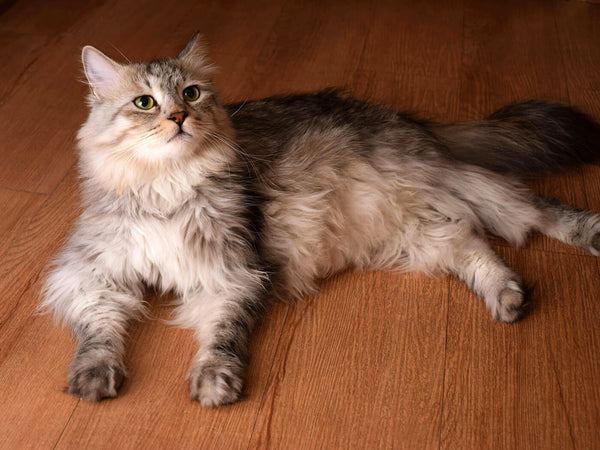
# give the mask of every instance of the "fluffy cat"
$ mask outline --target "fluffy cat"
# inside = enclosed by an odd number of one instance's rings
[[[319,279],[349,267],[359,269],[387,269],[455,274],[482,298],[496,320],[512,323],[522,315],[525,304],[523,282],[487,244],[486,231],[517,245],[533,230],[600,255],[600,216],[537,196],[518,181],[519,177],[595,160],[600,144],[600,126],[573,108],[552,103],[531,102],[509,105],[481,122],[428,125],[394,111],[358,101],[335,91],[271,98],[223,107],[211,83],[212,67],[196,35],[176,58],[140,64],[119,64],[88,45],[81,54],[90,89],[90,114],[78,134],[83,212],[63,249],[53,263],[45,287],[43,305],[70,326],[79,341],[68,373],[68,391],[92,402],[115,395],[126,374],[124,358],[128,322],[143,315],[145,286],[176,293],[178,300],[173,322],[196,331],[199,347],[189,373],[191,398],[210,408],[239,400],[248,361],[248,338],[270,299],[298,297],[316,291]]]

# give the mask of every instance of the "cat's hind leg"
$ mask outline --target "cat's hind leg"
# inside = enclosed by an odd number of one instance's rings
[[[544,219],[536,227],[540,232],[548,236],[559,240],[567,244],[582,248],[596,256],[600,256],[600,215],[587,211],[579,209],[554,199],[550,199],[542,197],[537,197],[535,203],[538,210],[542,212]]]
[[[467,284],[485,303],[495,320],[503,322],[514,322],[522,316],[526,307],[525,290],[521,278],[511,269],[506,264],[492,248],[482,234],[472,229],[461,220],[446,220],[435,214],[430,214],[430,219],[437,217],[438,220],[421,221],[420,225],[411,227],[419,232],[408,235],[400,233],[378,248],[370,262],[369,269],[397,269],[410,272],[421,272],[432,274],[441,272],[455,275]]]
[[[505,263],[494,251],[483,237],[474,234],[468,238],[455,243],[453,247],[453,257],[448,262],[447,270],[456,275],[470,287],[477,295],[483,299],[487,307],[491,312],[494,319],[503,322],[513,322],[521,318],[526,307],[525,290],[521,278],[511,269]]]
[[[470,205],[479,222],[489,231],[515,245],[522,244],[530,232],[534,230],[568,244],[582,248],[600,257],[600,215],[587,211],[581,210],[556,200],[538,196],[521,183],[498,174],[469,169],[450,174],[445,181],[450,189],[466,204]]]

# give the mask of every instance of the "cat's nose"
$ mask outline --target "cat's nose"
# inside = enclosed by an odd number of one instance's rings
[[[170,120],[174,121],[177,125],[181,126],[188,115],[185,111],[179,111],[171,114],[168,118]]]

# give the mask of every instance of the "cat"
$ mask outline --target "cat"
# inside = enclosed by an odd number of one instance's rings
[[[249,360],[248,340],[269,302],[315,293],[320,279],[345,269],[387,269],[452,274],[460,278],[485,302],[495,320],[512,323],[521,317],[527,304],[523,282],[488,245],[486,232],[519,246],[532,230],[600,255],[600,216],[534,194],[519,179],[596,160],[600,144],[600,126],[577,109],[555,103],[532,101],[508,105],[480,122],[445,124],[427,123],[382,107],[365,103],[337,90],[270,98],[223,106],[211,82],[214,68],[201,41],[196,34],[176,58],[140,63],[119,64],[91,46],[83,47],[82,60],[89,87],[89,116],[78,133],[82,213],[61,252],[50,266],[41,304],[72,329],[78,342],[68,375],[68,392],[91,402],[115,396],[127,373],[124,360],[128,322],[145,315],[144,294],[147,286],[176,293],[173,323],[195,330],[199,346],[189,373],[190,397],[208,408],[239,401]]]

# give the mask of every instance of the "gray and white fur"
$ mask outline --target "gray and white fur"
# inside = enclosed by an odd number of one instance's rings
[[[178,299],[173,322],[196,331],[199,347],[189,373],[191,398],[210,408],[239,400],[249,359],[248,340],[270,299],[289,299],[315,292],[320,279],[347,268],[397,270],[455,274],[481,297],[497,321],[512,322],[520,318],[526,301],[522,281],[487,244],[486,232],[519,246],[532,230],[600,255],[600,216],[537,196],[518,181],[519,177],[595,160],[600,144],[600,126],[573,108],[552,103],[530,102],[507,106],[484,121],[443,125],[420,122],[398,112],[364,103],[332,90],[316,94],[271,98],[223,107],[211,83],[212,67],[196,35],[177,58],[140,64],[119,64],[88,45],[81,54],[90,89],[90,115],[78,134],[83,211],[61,253],[54,260],[45,286],[43,305],[70,327],[79,341],[68,374],[68,392],[92,401],[115,396],[127,372],[124,360],[128,323],[144,315],[145,286],[175,293]]]

